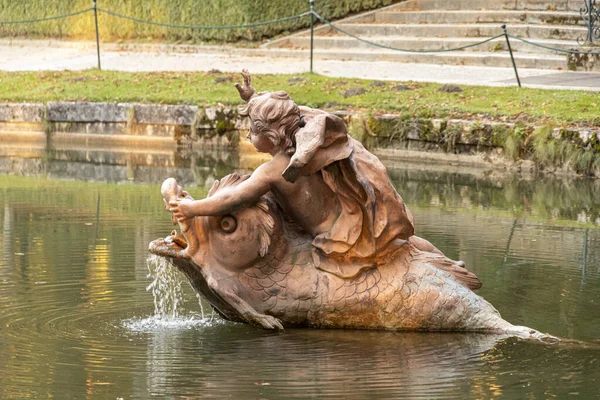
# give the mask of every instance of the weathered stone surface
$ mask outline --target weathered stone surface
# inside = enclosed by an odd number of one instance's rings
[[[552,132],[552,137],[555,139],[561,139],[578,142],[581,146],[586,146],[591,143],[600,142],[600,129],[585,129],[581,128],[577,129],[555,128]]]
[[[207,120],[213,121],[216,117],[218,108],[214,107],[209,107],[204,109]]]
[[[79,133],[101,135],[124,135],[129,133],[126,123],[122,122],[49,122],[47,129],[48,133],[53,134],[57,132],[64,133],[70,133],[77,134]]]
[[[43,134],[43,126],[41,122],[6,122],[0,121],[0,132],[4,133],[7,132],[21,132],[28,133],[34,132],[38,133]]]
[[[221,135],[231,131],[249,128],[249,122],[238,117],[237,112],[230,108],[222,107],[210,107],[206,108],[198,108],[191,125],[191,134],[194,139],[200,136],[210,136],[215,133]]]
[[[177,134],[182,131],[181,130],[179,125],[150,124],[136,124],[132,126],[128,133],[132,136],[164,137],[176,139],[180,138],[181,134]],[[189,126],[186,133],[189,135]]]
[[[138,143],[185,144],[197,148],[234,147],[239,144],[239,138],[250,128],[248,119],[239,117],[236,109],[223,106],[208,107],[114,103],[56,102],[46,104],[20,104],[0,103],[0,130],[5,136],[10,134],[10,140],[29,141],[46,137],[56,141],[83,140],[101,140],[105,143]],[[493,149],[502,150],[507,137],[514,129],[514,123],[493,121],[484,116],[479,120],[451,120],[389,114],[368,117],[349,111],[333,111],[349,125],[358,120],[366,133],[359,138],[367,148],[375,149],[416,146],[423,152],[479,153],[484,154]],[[555,140],[568,141],[583,148],[598,151],[600,144],[600,131],[594,122],[582,127],[563,127],[553,129],[552,136]],[[536,128],[535,121],[523,120],[524,125],[532,132]]]
[[[198,110],[198,106],[180,105],[165,105],[143,104],[134,104],[135,120],[137,123],[148,124],[175,125],[184,125],[191,126],[195,115]]]
[[[600,70],[600,54],[568,54],[567,59],[568,69],[572,71],[599,72]],[[600,47],[594,47],[587,50],[593,52],[600,52]]]
[[[482,145],[491,146],[492,142],[493,129],[491,124],[482,123],[478,122],[472,123],[465,129],[464,128],[462,134],[457,143],[464,144],[474,145],[478,146]]]
[[[444,120],[439,119],[436,119],[432,120],[432,126],[435,131],[440,132],[446,129],[447,125],[447,122]]]
[[[47,106],[47,117],[49,121],[62,122],[127,122],[130,108],[133,105],[125,103],[100,103],[78,102],[50,102]]]
[[[0,124],[9,127],[9,131],[22,131],[26,125],[28,131],[44,132],[56,139],[63,140],[68,137],[80,139],[84,137],[95,140],[100,139],[107,141],[114,140],[120,142],[127,137],[138,139],[144,138],[166,140],[170,139],[178,143],[189,141],[211,147],[218,145],[229,147],[236,144],[239,137],[239,130],[248,129],[248,121],[239,118],[235,109],[222,106],[203,108],[197,106],[113,103],[65,102],[53,102],[46,104],[0,104]]]
[[[48,120],[55,122],[117,122],[160,125],[178,125],[191,126],[199,109],[197,106],[183,105],[130,104],[126,103],[98,103],[76,102],[53,102],[48,104]],[[210,107],[205,110],[206,128],[214,128],[210,123],[216,121],[221,113],[234,118],[235,114],[228,108],[222,108]],[[13,115],[12,119],[24,119],[22,110],[18,113],[20,105],[0,105],[0,118]],[[43,105],[36,105],[41,108],[43,112]],[[17,110],[11,114],[10,110]]]
[[[41,123],[43,119],[45,106],[44,104],[30,103],[15,104],[13,103],[0,103],[0,121],[5,122],[16,122],[37,123]]]

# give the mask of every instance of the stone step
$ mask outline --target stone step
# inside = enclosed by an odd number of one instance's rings
[[[469,10],[453,11],[439,10],[433,11],[429,11],[379,12],[372,15],[373,22],[382,23],[403,23],[412,24],[423,23],[438,24],[489,23],[510,24],[517,23],[563,25],[577,25],[586,26],[579,13],[569,12],[557,12],[490,10],[481,11]]]
[[[389,47],[414,51],[447,50],[443,53],[410,53],[381,48],[358,40],[321,23],[315,31],[315,57],[327,59],[352,59],[366,61],[393,61],[411,63],[498,67],[512,67],[505,38],[500,37],[484,44],[460,51],[447,51],[453,49],[476,43],[503,33],[501,25],[508,24],[508,33],[557,50],[544,49],[513,39],[511,45],[514,51],[516,64],[520,68],[553,69],[567,69],[567,58],[560,50],[579,48],[578,40],[587,37],[587,30],[578,12],[583,5],[583,0],[411,0],[348,18],[334,23],[337,27],[359,38]],[[309,31],[278,40],[266,46],[291,56],[306,52],[310,45]]]
[[[318,59],[373,61],[393,61],[407,63],[477,66],[512,68],[510,56],[503,52],[460,52],[434,53],[407,53],[388,50],[353,49],[315,49],[314,57]],[[565,56],[515,53],[515,61],[518,68],[553,69],[565,69],[567,64]],[[309,50],[277,48],[268,52],[279,57],[308,57]]]
[[[448,37],[487,38],[501,34],[502,30],[499,24],[382,24],[353,24],[339,23],[334,26],[359,37],[382,36],[397,36],[404,37],[408,36],[419,37],[437,37],[444,38]],[[546,39],[575,41],[579,38],[585,38],[588,30],[584,27],[579,27],[555,25],[531,25],[519,24],[508,26],[508,32],[512,35],[530,39]],[[336,35],[341,36],[345,35],[328,26],[315,32],[317,35],[326,36]],[[310,35],[306,31],[303,36]]]
[[[427,51],[453,49],[473,44],[481,41],[481,38],[426,38],[378,36],[374,37],[364,37],[365,40],[389,47],[414,51],[423,50]],[[346,36],[315,36],[314,41],[315,49],[360,49],[375,50],[379,47]],[[499,52],[508,50],[505,38],[501,37],[487,43],[463,50],[470,52]],[[555,51],[540,48],[515,40],[511,40],[511,46],[514,52],[533,54],[541,53],[556,54]],[[295,36],[297,37],[290,37],[287,43],[279,43],[277,47],[306,49],[310,47],[310,37]],[[574,41],[546,40],[535,40],[536,43],[550,47],[564,50],[578,48],[578,43]]]
[[[406,10],[410,9],[415,10],[519,10],[568,11],[578,12],[583,6],[583,0],[410,0],[405,2],[400,3],[393,7],[393,9],[400,10]]]

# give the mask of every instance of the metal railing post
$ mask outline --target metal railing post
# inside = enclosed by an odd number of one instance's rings
[[[522,87],[520,79],[515,61],[512,49],[507,31],[506,25],[502,25],[502,27],[507,44],[510,54],[513,67],[516,76],[517,82],[519,87]]]
[[[99,36],[98,19],[97,4],[97,0],[93,0],[93,6],[95,22],[96,37],[97,51],[97,61],[98,69],[101,70],[100,48],[99,43]]]
[[[311,17],[310,26],[310,73],[313,73],[313,60],[314,38],[314,16],[315,0],[309,0],[311,16],[310,14],[310,19]]]
[[[592,0],[586,0],[588,4],[587,3],[588,15],[588,38],[587,40],[588,44],[594,43],[593,42],[593,22],[592,18],[593,4]]]

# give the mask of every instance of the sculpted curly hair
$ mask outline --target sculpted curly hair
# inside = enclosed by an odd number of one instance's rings
[[[300,117],[300,112],[298,107],[285,91],[279,91],[275,92],[262,92],[250,99],[247,105],[241,107],[238,113],[242,116],[249,116],[252,120],[257,130],[268,138],[275,147],[283,149],[288,155],[293,155],[295,151],[295,134],[299,127]]]

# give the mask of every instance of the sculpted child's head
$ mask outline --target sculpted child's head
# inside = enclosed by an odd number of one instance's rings
[[[246,106],[240,110],[240,116],[249,116],[251,120],[251,128],[249,133],[249,137],[257,149],[262,152],[261,145],[258,141],[262,138],[266,138],[274,148],[284,150],[291,156],[295,151],[295,144],[294,135],[299,128],[300,116],[299,108],[286,92],[282,91],[276,92],[263,92],[251,98]],[[253,135],[259,137],[254,141]]]

